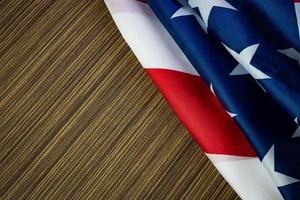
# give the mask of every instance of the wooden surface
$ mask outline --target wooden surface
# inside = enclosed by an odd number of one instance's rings
[[[237,195],[221,177],[190,137],[144,72],[139,63],[121,37],[115,26],[102,1],[82,0],[1,0],[0,5],[0,144],[0,199],[160,199],[238,199]]]

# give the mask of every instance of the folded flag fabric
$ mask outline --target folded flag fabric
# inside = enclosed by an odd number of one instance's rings
[[[195,68],[207,83],[211,85],[215,93],[222,103],[242,129],[263,164],[286,199],[299,199],[300,183],[300,159],[297,158],[300,152],[299,133],[297,126],[297,116],[290,112],[282,103],[285,99],[289,100],[295,98],[298,105],[300,102],[299,98],[290,93],[286,94],[288,90],[280,87],[276,82],[279,77],[287,71],[291,75],[281,80],[299,95],[300,83],[293,86],[289,85],[289,80],[300,80],[300,74],[297,70],[290,73],[291,69],[299,69],[282,60],[290,59],[279,52],[269,57],[264,56],[265,51],[276,52],[275,50],[265,47],[258,49],[258,44],[254,41],[247,41],[247,39],[251,40],[251,34],[256,35],[252,29],[249,37],[247,26],[236,24],[243,24],[240,19],[246,17],[235,14],[239,11],[227,2],[222,0],[212,1],[198,0],[203,7],[199,8],[202,18],[188,5],[196,5],[198,1],[192,1],[188,4],[184,1],[181,2],[169,0],[149,0],[148,3],[177,42],[189,59]],[[257,77],[248,75],[252,71],[258,70],[252,64],[253,58],[255,63],[264,63],[268,64],[268,60],[277,61],[286,68],[285,71],[276,69],[273,78],[262,79],[261,86],[257,81]],[[211,23],[221,23],[220,27],[227,27],[226,23],[232,23],[236,26],[230,30],[223,30],[227,35],[227,43],[238,45],[246,44],[250,47],[240,48],[238,53],[234,53],[223,43],[226,39],[216,36],[214,29],[210,29],[210,17],[218,16],[219,11],[223,17]],[[264,87],[269,84],[273,87],[278,87],[280,92],[278,96],[283,99],[280,104],[274,96],[275,93],[269,92],[273,88]],[[261,74],[261,77],[267,77],[259,70],[253,74]],[[247,36],[241,36],[234,33],[242,33]],[[244,73],[235,68],[243,68]],[[226,18],[227,10],[231,17]],[[233,59],[239,56],[242,60],[238,59]],[[296,111],[297,106],[293,107]],[[243,61],[248,59],[247,63]],[[268,65],[270,69],[273,66]],[[208,31],[212,32],[211,36]],[[230,15],[237,15],[233,17]],[[290,62],[294,64],[297,62]]]
[[[298,48],[299,38],[297,18],[298,14],[297,3],[287,3],[280,1],[271,5],[280,11],[285,11],[283,15],[286,19],[290,19],[287,26],[280,17],[273,17],[266,5],[258,1],[244,1],[202,0],[183,1],[169,0],[132,0],[106,0],[107,5],[121,33],[155,84],[173,109],[175,113],[223,176],[243,199],[299,199],[300,191],[300,161],[299,157],[300,147],[300,129],[298,125],[299,109],[299,81]],[[256,25],[260,31],[256,33],[250,33]],[[247,18],[253,15],[253,22]],[[264,17],[261,21],[258,16]],[[294,33],[298,34],[296,39]],[[156,15],[151,11],[150,6]]]

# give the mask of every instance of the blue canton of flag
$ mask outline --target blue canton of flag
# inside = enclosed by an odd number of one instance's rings
[[[187,1],[165,0],[147,0],[149,5],[176,42],[216,96],[220,100],[230,116],[235,120],[244,133],[280,191],[284,199],[300,199],[300,130],[299,126],[300,116],[300,74],[299,57],[300,43],[297,17],[299,9],[293,1],[282,0],[264,1],[255,0],[251,1],[233,0],[191,0]]]

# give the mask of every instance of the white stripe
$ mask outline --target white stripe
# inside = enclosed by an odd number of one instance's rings
[[[139,7],[134,9],[132,9],[128,12],[120,11],[122,12],[113,12],[112,16],[114,20],[122,34],[124,38],[141,63],[144,68],[156,68],[169,69],[187,73],[200,76],[199,75],[175,42],[163,26],[153,14],[147,13],[147,16],[140,11],[150,8],[146,4],[138,3]],[[121,0],[124,1],[132,2],[133,1],[127,0]],[[110,0],[105,2],[109,4]],[[139,8],[140,10],[136,10]]]
[[[242,199],[251,200],[281,200],[283,199],[278,189],[258,158],[246,157],[234,156],[211,154],[206,154],[211,161],[214,165],[227,181],[235,190]]]

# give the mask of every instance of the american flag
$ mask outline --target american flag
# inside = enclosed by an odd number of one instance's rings
[[[300,19],[300,1],[284,0],[275,0],[269,1],[253,0],[249,1],[241,0],[158,0],[106,0],[107,5],[121,33],[153,81],[164,96],[178,117],[223,176],[239,195],[243,199],[300,199],[300,129],[299,125],[300,117],[300,41],[299,33]]]

